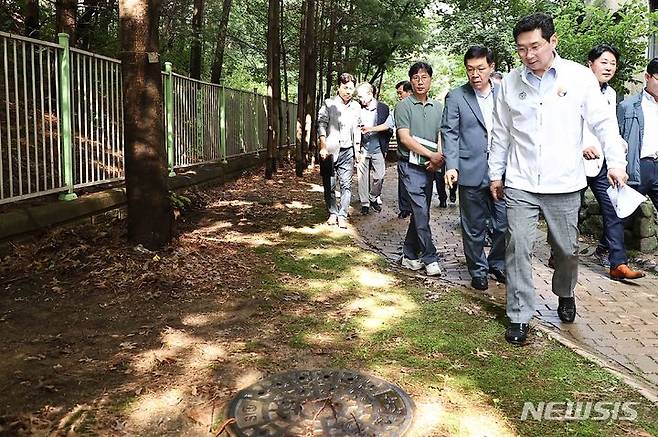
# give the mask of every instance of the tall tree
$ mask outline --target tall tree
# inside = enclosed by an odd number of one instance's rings
[[[26,0],[25,5],[25,36],[38,39],[40,35],[40,9],[38,0]]]
[[[281,58],[283,71],[284,93],[286,104],[286,114],[285,118],[286,134],[286,145],[291,145],[290,128],[290,107],[289,90],[288,77],[287,56],[285,46],[283,27],[285,22],[284,17],[284,0],[280,0],[280,24],[282,27],[280,34],[280,42]]]
[[[202,34],[204,6],[204,0],[194,0],[192,20],[192,38],[190,50],[190,77],[197,79],[201,79],[202,61]]]
[[[280,120],[281,89],[280,78],[281,57],[280,48],[280,34],[281,30],[280,21],[280,0],[269,0],[268,13],[267,48],[267,120],[268,124],[267,131],[267,149],[266,178],[271,179],[276,170],[276,166],[278,159],[278,148],[281,125]]]
[[[226,39],[231,7],[232,5],[232,0],[223,0],[223,7],[217,34],[217,38],[212,67],[211,72],[211,82],[214,83],[219,84],[222,77]]]
[[[77,0],[56,0],[55,6],[56,10],[56,28],[58,33],[65,33],[69,35],[69,41],[70,45],[75,46],[77,45]]]
[[[126,191],[128,203],[128,239],[135,244],[141,244],[150,249],[161,247],[171,240],[172,211],[168,194],[167,165],[166,152],[163,146],[163,102],[160,63],[158,56],[159,36],[158,32],[160,0],[119,0],[120,29],[122,56],[123,95],[126,183]]]
[[[303,0],[302,7],[302,14],[300,26],[300,44],[298,94],[297,125],[296,158],[296,174],[301,177],[307,165],[311,129],[312,115],[308,111],[313,105],[312,88],[316,70],[316,61],[314,57],[315,37],[315,24],[316,18],[315,9],[315,0]]]
[[[337,0],[330,0],[330,19],[328,39],[326,48],[327,54],[326,88],[324,95],[324,99],[329,99],[333,83],[334,61],[335,45],[338,9],[337,4]]]

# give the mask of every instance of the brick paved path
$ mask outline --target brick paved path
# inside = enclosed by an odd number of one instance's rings
[[[550,288],[552,270],[547,267],[548,250],[545,231],[540,229],[537,236],[533,266],[534,280],[538,293],[536,317],[546,326],[585,350],[599,356],[649,383],[654,389],[658,388],[658,276],[652,273],[636,281],[619,282],[610,280],[605,269],[591,257],[581,256],[578,284],[576,290],[578,316],[574,324],[563,324],[556,315],[557,300]],[[383,208],[381,213],[361,216],[355,202],[352,222],[363,239],[390,259],[398,259],[401,254],[401,244],[409,222],[397,218],[397,173],[395,165],[389,165],[387,171],[382,198]],[[470,277],[465,266],[460,235],[458,206],[451,205],[446,209],[438,208],[438,199],[434,196],[431,213],[431,223],[434,239],[444,273],[442,279],[454,284],[470,287]],[[505,288],[490,278],[489,297],[504,305],[505,299]]]

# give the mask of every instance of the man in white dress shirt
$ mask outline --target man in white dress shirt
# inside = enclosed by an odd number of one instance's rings
[[[543,214],[552,236],[550,243],[555,256],[555,269],[552,280],[552,292],[558,296],[558,316],[565,323],[574,322],[576,311],[574,293],[578,272],[578,212],[580,204],[580,192],[586,185],[582,141],[584,121],[588,125],[601,144],[607,162],[609,182],[613,185],[623,185],[627,179],[624,142],[620,135],[613,116],[607,109],[596,78],[590,69],[577,63],[560,58],[556,51],[557,39],[552,17],[543,13],[536,13],[520,19],[513,31],[517,51],[523,64],[505,76],[496,99],[492,145],[489,158],[490,187],[494,198],[506,200],[508,224],[506,251],[507,285],[507,314],[511,322],[505,333],[506,341],[518,345],[525,343],[529,329],[529,322],[535,312],[535,289],[533,284],[531,259],[539,215]]]

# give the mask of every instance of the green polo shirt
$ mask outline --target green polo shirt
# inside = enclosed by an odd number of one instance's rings
[[[394,109],[396,129],[407,128],[412,136],[416,136],[433,142],[437,142],[440,131],[443,108],[440,102],[433,99],[429,99],[424,104],[416,99],[414,95],[410,95],[398,103]],[[408,159],[409,155],[409,149],[400,143],[398,145],[398,153],[403,157]]]

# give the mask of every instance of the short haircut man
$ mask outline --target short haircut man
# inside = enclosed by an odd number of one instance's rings
[[[360,112],[361,130],[362,137],[360,150],[356,157],[357,163],[358,185],[358,192],[361,205],[361,211],[363,215],[369,214],[371,209],[381,213],[381,208],[376,199],[381,195],[385,171],[385,157],[392,132],[392,128],[385,124],[390,112],[388,106],[374,98],[374,88],[369,82],[363,82],[356,87],[357,97],[361,106]]]
[[[428,98],[428,93],[431,87],[432,75],[432,67],[424,62],[416,62],[409,68],[409,77],[414,93],[400,101],[395,110],[395,123],[398,129],[399,141],[398,148],[400,155],[399,168],[400,176],[405,187],[412,213],[403,248],[402,266],[414,270],[421,270],[424,266],[428,276],[441,274],[429,224],[431,198],[432,198],[433,173],[444,164],[443,154],[438,149],[442,107],[438,101]]]
[[[522,65],[505,76],[495,104],[493,138],[489,159],[489,172],[492,193],[496,199],[503,199],[503,184],[507,211],[509,240],[506,249],[507,283],[507,314],[511,322],[505,334],[506,341],[517,345],[526,342],[530,320],[535,312],[535,289],[532,278],[531,254],[539,213],[543,214],[551,236],[549,241],[556,258],[551,290],[558,298],[557,314],[563,323],[572,323],[577,315],[574,291],[578,275],[578,212],[580,205],[580,191],[587,185],[582,155],[582,126],[586,122],[601,143],[608,165],[608,177],[612,185],[621,186],[627,180],[624,147],[612,114],[608,111],[597,80],[590,69],[577,63],[560,58],[556,51],[557,39],[552,17],[544,13],[536,13],[521,19],[514,27],[513,34]]]
[[[494,100],[500,88],[492,83],[490,77],[495,68],[492,51],[485,46],[472,46],[464,54],[464,63],[468,77],[468,82],[452,90],[446,95],[441,128],[446,165],[445,179],[450,186],[459,185],[460,210],[463,246],[469,272],[472,278],[471,285],[478,290],[488,289],[487,274],[492,273],[499,282],[505,282],[505,234],[507,226],[504,201],[493,198],[489,188],[488,164],[487,160],[493,125]],[[488,220],[492,225],[492,245],[488,255],[484,251]]]
[[[354,77],[348,73],[342,73],[337,80],[337,96],[325,100],[318,113],[318,137],[320,149],[319,153],[322,160],[331,161],[320,168],[329,168],[323,172],[323,182],[325,201],[329,214],[327,225],[337,225],[341,228],[347,228],[347,219],[351,196],[351,184],[353,172],[355,154],[360,146],[359,115],[359,104],[352,100],[354,89]],[[336,202],[335,190],[337,178],[339,180],[341,193],[340,204]]]
[[[628,145],[628,152],[627,157],[628,161],[627,172],[629,176],[628,184],[644,195],[648,196],[656,208],[658,208],[658,58],[653,58],[647,65],[644,76],[645,82],[645,88],[635,95],[626,98],[617,108],[617,118],[620,132]]]

